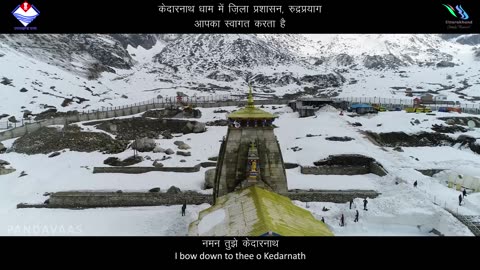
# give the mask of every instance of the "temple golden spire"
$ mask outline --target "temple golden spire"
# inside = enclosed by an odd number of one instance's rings
[[[258,108],[255,108],[254,103],[252,89],[251,85],[249,83],[249,89],[246,107],[236,111],[229,114],[227,118],[231,120],[242,120],[249,121],[247,120],[256,121],[254,120],[260,121],[273,119],[278,117],[270,113],[262,110]],[[251,125],[255,126],[255,122],[252,122]],[[261,125],[261,121],[256,124]],[[248,126],[248,124],[245,125]]]

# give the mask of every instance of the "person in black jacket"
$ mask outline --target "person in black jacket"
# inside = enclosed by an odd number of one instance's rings
[[[353,200],[352,198],[349,203],[349,208],[351,209],[352,208]]]
[[[359,218],[359,214],[358,210],[356,210],[356,214],[355,217],[354,222],[358,222]]]
[[[417,185],[417,181],[414,182],[414,186],[416,189]]]
[[[340,219],[340,226],[342,226],[343,228],[344,224],[344,217],[343,212]]]
[[[462,201],[463,197],[462,199],[462,194],[460,194],[459,197],[459,206],[461,206]]]
[[[182,206],[182,216],[185,216],[186,208],[186,201]]]
[[[462,191],[463,197],[465,197],[467,196],[466,188],[464,188],[463,193]]]
[[[364,209],[362,210],[368,210],[367,207],[368,202],[366,198],[363,200],[364,204]]]

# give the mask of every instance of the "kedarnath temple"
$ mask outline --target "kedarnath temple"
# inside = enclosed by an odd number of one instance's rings
[[[274,121],[277,116],[255,107],[251,88],[250,88],[246,107],[228,115],[229,124],[227,133],[222,142],[217,163],[213,193],[214,199],[214,206],[200,212],[199,219],[192,223],[189,228],[189,235],[196,236],[261,236],[266,235],[289,236],[333,236],[333,234],[324,223],[314,218],[310,212],[293,204],[289,198],[281,195],[288,192],[285,168],[279,143],[274,133]]]
[[[277,193],[283,193],[287,192],[287,186],[286,175],[281,150],[278,141],[274,133],[275,126],[273,124],[276,116],[270,113],[255,107],[251,90],[251,87],[246,107],[232,113],[227,116],[230,123],[227,134],[221,145],[216,171],[214,186],[214,200],[233,191],[241,189],[252,185],[256,185]]]

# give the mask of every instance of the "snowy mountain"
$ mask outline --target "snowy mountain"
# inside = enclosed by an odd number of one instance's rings
[[[439,35],[443,38],[450,41],[457,42],[461,44],[472,45],[480,45],[480,34],[442,34],[444,35]]]
[[[459,40],[476,39],[473,35],[452,36],[428,35],[326,35],[208,34],[197,35],[187,34],[115,34],[109,35],[91,34],[43,35],[0,35],[0,98],[4,101],[0,105],[0,113],[22,117],[25,110],[37,113],[52,107],[62,111],[98,109],[103,107],[120,106],[143,101],[161,96],[174,96],[178,90],[188,95],[210,95],[236,93],[244,93],[248,83],[254,84],[254,91],[258,94],[292,98],[299,95],[328,96],[377,96],[393,98],[405,97],[404,92],[391,90],[409,87],[434,91],[449,88],[444,94],[456,101],[461,95],[466,99],[474,99],[478,90],[478,61],[480,57],[480,48]]]
[[[8,117],[31,118],[44,111],[93,110],[142,102],[153,98],[175,96],[178,91],[190,96],[246,93],[248,83],[252,83],[257,98],[267,96],[293,98],[300,95],[315,96],[406,98],[404,88],[412,88],[417,95],[425,92],[444,95],[450,100],[473,103],[480,99],[480,48],[473,35],[452,36],[436,35],[189,35],[185,34],[119,35],[80,34],[76,35],[0,35],[0,128],[4,128]],[[335,235],[473,235],[466,227],[446,210],[469,216],[480,215],[480,193],[470,190],[465,205],[458,206],[459,191],[449,187],[447,182],[461,174],[480,178],[480,161],[477,148],[480,129],[467,129],[465,122],[475,115],[440,112],[433,114],[416,114],[394,111],[365,116],[353,116],[329,106],[320,109],[314,117],[301,118],[287,106],[269,105],[263,109],[278,116],[275,131],[285,162],[300,166],[287,169],[288,189],[293,190],[356,191],[363,190],[379,192],[379,197],[369,198],[368,211],[361,211],[360,222],[353,222],[354,209],[361,209],[363,196],[354,199],[354,208],[349,208],[347,203],[294,201],[297,205],[310,211],[318,219],[324,218]],[[107,160],[126,160],[136,153],[127,144],[138,146],[128,136],[157,136],[159,125],[163,136],[154,137],[154,150],[137,154],[142,160],[134,166],[189,167],[212,160],[218,152],[228,127],[208,124],[225,119],[225,114],[239,109],[233,106],[218,108],[199,108],[202,115],[194,120],[207,124],[203,133],[176,133],[156,123],[149,125],[151,114],[139,114],[106,120],[104,124],[92,125],[91,121],[74,123],[67,127],[56,125],[25,137],[0,142],[0,168],[16,169],[0,178],[0,235],[185,235],[189,225],[208,204],[187,206],[187,216],[181,216],[178,205],[147,207],[85,209],[81,211],[66,209],[17,209],[17,203],[47,204],[52,192],[69,191],[146,192],[154,188],[164,192],[172,186],[205,194],[213,193],[206,185],[205,176],[209,168],[202,167],[196,172],[183,173],[160,171],[137,174],[112,174],[93,173],[94,167],[105,166]],[[383,177],[373,174],[351,175],[307,175],[301,170],[329,159],[331,155],[364,155],[378,161],[389,174]],[[26,154],[19,150],[22,143],[29,147],[49,147],[48,151]],[[188,145],[189,155],[175,153],[179,140]],[[84,145],[101,148],[114,147],[107,151],[79,152]],[[345,214],[348,226],[339,226],[337,220]],[[431,178],[425,171],[444,170]]]
[[[316,39],[318,44],[318,50],[323,56],[329,60],[329,64],[335,64],[342,66],[360,65],[371,69],[394,68],[412,65],[427,65],[431,66],[440,61],[451,61],[453,57],[447,49],[443,47],[447,44],[440,36],[421,34],[423,35],[392,35],[366,34],[364,35],[316,35]]]

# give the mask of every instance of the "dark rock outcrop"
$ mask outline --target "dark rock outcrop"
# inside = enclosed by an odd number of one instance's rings
[[[86,152],[100,151],[106,153],[118,153],[122,152],[126,149],[127,143],[126,141],[115,140],[106,134],[95,132],[83,132],[75,130],[67,130],[63,131],[54,128],[43,127],[35,131],[26,134],[15,141],[12,147],[13,151],[20,153],[31,154],[45,154],[66,149],[70,149],[71,151]]]

